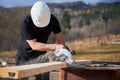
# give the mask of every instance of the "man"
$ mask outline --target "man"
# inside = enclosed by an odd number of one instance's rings
[[[47,5],[47,4],[41,1],[36,2],[32,7],[31,10],[30,15],[27,15],[22,22],[22,24],[20,28],[20,40],[18,46],[16,62],[16,65],[30,64],[35,63],[39,63],[48,62],[48,56],[46,54],[47,51],[54,51],[60,49],[64,47],[65,43],[61,34],[61,29],[59,25],[58,21],[54,15],[52,15],[50,9]],[[58,44],[54,43],[56,44],[47,44],[48,37],[51,32],[53,32],[55,35],[56,41],[57,39]],[[46,74],[42,74],[42,76],[37,76],[36,79],[39,80],[49,80],[49,75],[48,77],[49,73],[47,76],[47,72]],[[26,78],[25,80],[27,80]]]

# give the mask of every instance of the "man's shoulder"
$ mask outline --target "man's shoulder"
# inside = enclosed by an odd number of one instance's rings
[[[32,28],[32,26],[34,26],[30,15],[25,15],[27,16],[24,16],[23,20],[21,22],[21,28]]]
[[[52,14],[51,15],[50,23],[54,24],[59,22],[58,21],[58,20],[56,16]]]
[[[55,15],[51,14],[51,19],[57,19]]]

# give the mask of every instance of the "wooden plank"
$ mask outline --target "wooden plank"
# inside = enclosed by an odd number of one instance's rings
[[[66,63],[64,62],[49,62],[47,63],[32,64],[26,65],[16,66],[6,67],[0,68],[0,77],[5,78],[10,78],[17,79],[25,77],[32,76],[38,74],[39,74],[53,70],[60,70],[62,68],[67,68],[68,67]],[[92,62],[93,61],[85,60],[76,60],[75,62],[79,64],[88,64]]]
[[[91,64],[93,62],[90,60],[75,60],[75,64],[76,63],[80,65],[81,65],[84,64],[82,65],[87,64]]]
[[[0,77],[5,78],[10,78],[17,79],[25,77],[31,76],[42,73],[47,72],[53,70],[58,70],[62,68],[66,68],[67,66],[68,65],[64,62],[49,62],[47,63],[34,64],[26,65],[16,66],[8,67],[0,68]]]

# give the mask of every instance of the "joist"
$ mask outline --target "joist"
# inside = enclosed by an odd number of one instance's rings
[[[66,63],[64,62],[47,62],[49,63],[44,63],[34,64],[26,65],[16,66],[6,67],[0,68],[0,77],[5,78],[10,78],[17,79],[25,77],[31,76],[42,73],[47,72],[53,70],[61,70],[59,69],[68,67]]]

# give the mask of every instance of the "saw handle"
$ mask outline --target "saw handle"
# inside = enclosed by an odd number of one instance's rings
[[[77,53],[73,50],[71,50],[66,46],[64,46],[64,49],[68,49],[66,50],[70,51],[71,54],[74,55]]]
[[[74,55],[77,53],[73,50],[71,50],[71,54]]]

